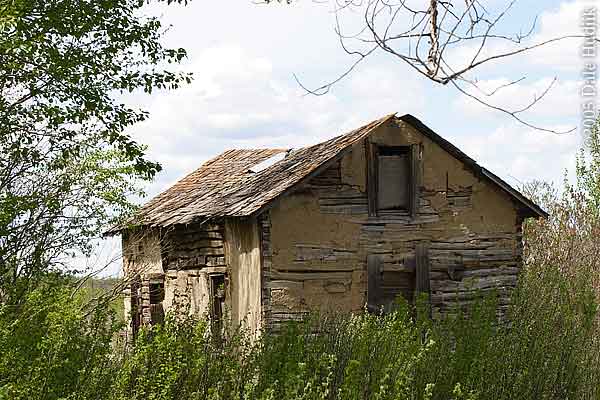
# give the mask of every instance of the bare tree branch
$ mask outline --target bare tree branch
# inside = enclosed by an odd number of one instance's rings
[[[536,15],[525,30],[514,33],[507,33],[508,19],[518,0],[506,0],[504,7],[486,8],[479,0],[421,0],[421,7],[407,0],[334,0],[335,30],[342,48],[347,54],[357,57],[346,70],[334,79],[313,89],[309,88],[294,75],[298,83],[307,94],[322,95],[328,92],[331,87],[349,75],[357,66],[371,55],[381,51],[392,55],[429,80],[442,85],[450,84],[460,93],[474,100],[483,106],[508,115],[520,123],[533,129],[560,134],[568,133],[574,130],[560,131],[541,127],[528,121],[523,114],[530,110],[546,96],[555,83],[557,78],[539,95],[521,109],[511,110],[500,104],[493,104],[488,98],[507,87],[521,82],[527,77],[521,77],[487,91],[478,88],[478,82],[468,76],[486,64],[522,55],[563,41],[584,38],[581,34],[568,34],[534,42],[530,41],[538,25]],[[362,15],[361,25],[357,28],[355,20],[351,20],[352,34],[346,34],[342,22],[347,18],[354,17],[357,12]],[[472,56],[453,59],[455,51],[473,48]],[[464,89],[463,83],[477,88],[476,92]]]

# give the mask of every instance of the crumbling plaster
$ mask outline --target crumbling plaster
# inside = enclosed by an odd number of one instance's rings
[[[368,139],[381,146],[403,146],[420,143],[423,159],[422,184],[419,202],[431,208],[436,217],[432,222],[412,224],[393,219],[377,218],[376,222],[384,227],[372,232],[369,227],[372,220],[366,212],[358,215],[322,213],[319,206],[320,193],[307,184],[300,187],[293,193],[280,199],[270,211],[272,230],[272,278],[276,283],[271,291],[272,308],[280,310],[301,311],[317,308],[331,310],[357,311],[363,307],[366,299],[366,254],[381,252],[386,254],[386,269],[399,271],[397,276],[409,278],[409,274],[403,275],[402,259],[413,254],[415,241],[448,240],[473,237],[482,234],[517,234],[517,211],[511,198],[492,184],[474,175],[466,166],[435,143],[404,122],[392,121],[378,128]],[[342,190],[342,186],[356,189],[366,196],[366,160],[364,143],[357,143],[341,160],[341,185],[330,190]],[[452,207],[447,200],[448,191],[457,192],[465,189],[472,190],[470,205],[463,207]],[[303,248],[312,246],[322,252],[307,260]],[[514,251],[516,259],[518,244],[512,239],[498,241]],[[330,256],[327,248],[336,249],[339,253],[347,252],[348,257]]]

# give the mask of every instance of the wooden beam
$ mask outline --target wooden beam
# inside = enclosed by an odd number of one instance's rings
[[[378,215],[377,211],[378,197],[377,199],[378,187],[377,156],[377,145],[372,143],[367,137],[366,142],[366,153],[367,175],[367,187],[368,209],[368,213],[370,217],[375,217]]]
[[[382,285],[383,265],[382,256],[375,254],[367,256],[368,283],[367,298],[367,307],[370,312],[378,312],[381,305],[382,293]]]
[[[428,251],[428,243],[418,243],[416,246],[416,283],[415,287],[417,295],[421,293],[425,293],[430,297],[430,273]]]
[[[421,172],[422,168],[421,163],[421,159],[420,144],[412,144],[411,147],[411,172],[410,176],[409,205],[409,213],[412,220],[416,219],[418,213],[419,203],[419,189],[421,185]]]

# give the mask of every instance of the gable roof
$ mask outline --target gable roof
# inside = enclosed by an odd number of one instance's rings
[[[202,219],[227,216],[238,217],[256,215],[260,213],[277,199],[292,190],[299,184],[311,178],[324,170],[333,162],[341,158],[355,143],[359,142],[384,123],[396,118],[411,125],[469,167],[475,174],[484,178],[504,191],[520,205],[521,213],[526,217],[547,217],[546,213],[538,206],[491,172],[478,164],[455,146],[438,135],[413,116],[407,115],[398,118],[392,113],[350,132],[315,145],[291,151],[280,149],[230,150],[206,162],[198,169],[185,177],[142,207],[130,223],[137,225],[154,226],[165,226],[191,223]],[[259,172],[249,171],[252,167],[284,151],[290,151],[286,157]]]

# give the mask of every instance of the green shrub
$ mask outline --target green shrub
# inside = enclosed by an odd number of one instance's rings
[[[0,399],[62,399],[70,397],[91,399],[102,398],[98,394],[109,392],[111,385],[111,367],[116,367],[119,359],[115,341],[115,334],[119,328],[111,311],[100,307],[96,308],[89,314],[84,311],[81,299],[73,294],[69,287],[58,284],[52,284],[38,289],[29,294],[25,302],[17,307],[0,306]]]
[[[57,285],[33,292],[19,309],[0,308],[0,399],[109,399],[113,400],[262,399],[341,399],[561,399],[600,398],[600,342],[598,338],[597,303],[592,280],[585,269],[567,276],[561,268],[542,264],[525,268],[507,314],[499,321],[494,293],[475,302],[468,309],[457,309],[438,320],[432,322],[424,297],[415,308],[400,300],[395,311],[385,315],[313,315],[304,322],[290,323],[277,333],[265,333],[256,341],[245,331],[233,331],[224,337],[202,319],[168,317],[163,325],[143,330],[127,349],[119,341],[114,316],[109,310],[97,307],[94,313],[86,314],[83,302],[67,288]]]

